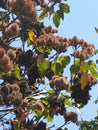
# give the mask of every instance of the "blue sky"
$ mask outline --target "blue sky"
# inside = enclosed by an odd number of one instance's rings
[[[75,35],[79,37],[77,38],[83,39],[90,43],[93,43],[97,49],[98,47],[98,35],[95,31],[94,27],[97,27],[98,29],[98,0],[68,0],[67,2],[70,6],[71,11],[70,13],[65,15],[65,17],[64,21],[61,21],[61,23],[58,29],[59,30],[58,33],[60,35],[69,38],[74,36]],[[87,105],[82,109],[81,110],[83,119],[85,119],[89,120],[96,116],[97,111],[98,107],[98,105],[96,105],[92,102],[98,97],[98,85],[94,86],[90,92],[91,96],[92,95],[91,99]],[[73,130],[71,129],[78,130],[78,128],[74,125],[72,124],[73,125],[68,125],[69,130]],[[60,119],[56,119],[55,117],[55,121],[57,125],[57,126],[64,120]],[[47,20],[45,22],[46,25],[53,24],[51,21]],[[94,60],[98,57],[94,56],[93,58]]]

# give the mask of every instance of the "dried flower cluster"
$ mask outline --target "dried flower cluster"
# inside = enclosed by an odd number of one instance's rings
[[[8,72],[13,69],[13,64],[11,60],[10,62],[10,58],[6,55],[5,56],[6,52],[5,54],[5,49],[1,48],[0,49],[0,67],[4,72]]]
[[[67,39],[60,36],[55,36],[51,33],[48,34],[40,35],[34,43],[35,46],[41,46],[45,45],[50,47],[57,51],[57,52],[61,53],[62,52],[66,52],[67,51],[68,43]]]
[[[34,2],[31,0],[26,1],[28,0],[11,0],[10,3],[10,7],[9,7],[12,12],[17,15],[20,20],[25,21],[29,23],[29,22],[33,23],[31,22],[36,22],[37,20],[37,14],[35,6],[35,2]]]
[[[8,25],[7,22],[3,21],[0,21],[0,32],[2,30]]]
[[[9,49],[7,52],[7,54],[10,58],[10,60],[14,60],[15,59],[17,55],[16,54],[17,51],[13,49]]]
[[[42,7],[47,7],[47,2],[46,4],[45,0],[33,0],[36,4],[41,6]]]
[[[83,40],[84,39],[78,39],[75,35],[74,37],[69,39],[69,42],[70,46],[74,46],[75,48],[75,50],[72,55],[75,57],[81,59],[79,60],[84,60],[89,58],[90,57],[95,54],[96,50],[93,44],[90,44]],[[77,50],[79,46],[80,48],[81,46],[82,50]]]
[[[68,90],[69,86],[70,88],[70,84],[67,80],[66,77],[60,76],[58,75],[54,75],[50,81],[49,84],[52,89],[57,90],[55,89],[60,90]]]
[[[77,119],[77,115],[78,116],[76,112],[68,112],[64,111],[63,115],[64,113],[64,117],[66,121],[70,121],[74,123],[76,123]]]
[[[1,105],[6,104],[8,106],[13,104],[14,106],[18,106],[22,105],[22,103],[24,104],[23,98],[25,98],[23,97],[31,93],[31,89],[28,83],[28,79],[22,77],[19,81],[17,78],[16,76],[15,78],[15,73],[11,74],[13,75],[8,74],[4,75],[4,78],[3,76],[5,83],[2,84],[0,90],[0,98],[2,98],[1,103],[0,101]]]
[[[42,30],[41,34],[46,34],[53,33],[57,33],[58,31],[57,30],[52,28],[52,26],[45,26]]]
[[[15,36],[19,35],[20,27],[19,29],[19,24],[16,22],[13,23],[7,27],[5,28],[4,33],[4,37],[9,38],[9,39]]]
[[[2,85],[0,91],[0,96],[2,96],[2,100],[1,105],[4,104],[6,104],[8,106],[12,104],[15,106],[19,106],[22,102],[22,94],[20,93],[20,89],[18,84],[14,83],[14,84],[5,83],[7,84]]]

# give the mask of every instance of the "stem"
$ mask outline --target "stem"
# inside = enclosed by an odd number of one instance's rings
[[[56,129],[57,130],[65,126],[68,122],[66,121],[63,125]]]
[[[14,107],[16,108],[6,109],[0,110],[0,112],[8,112],[8,111],[12,112],[18,109],[18,107]]]

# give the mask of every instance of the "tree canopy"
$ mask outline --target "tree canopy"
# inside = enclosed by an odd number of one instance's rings
[[[67,4],[66,0],[50,0],[46,1],[42,0],[1,0],[0,3],[0,82],[0,124],[4,130],[51,130],[52,128],[56,130],[63,130],[61,129],[67,130],[66,125],[69,123],[79,123],[78,118],[78,113],[72,111],[68,111],[66,107],[71,107],[78,110],[78,111],[86,105],[90,99],[90,91],[94,85],[98,83],[98,70],[97,63],[98,61],[94,62],[91,58],[95,55],[97,55],[98,51],[93,44],[89,43],[83,39],[81,39],[76,36],[70,38],[59,36],[57,28],[59,27],[61,20],[64,20],[65,13],[70,13],[70,5]],[[64,120],[60,127],[56,129],[52,123],[51,127],[48,127],[48,122],[52,122],[56,115],[58,119],[62,116]],[[92,128],[93,123],[97,123],[98,117],[96,117],[94,121],[89,122],[83,121],[80,130],[86,129],[85,130]],[[45,26],[44,21],[46,17],[53,20],[56,30],[50,25]],[[98,29],[95,27],[96,32],[98,32]],[[71,49],[70,54],[67,52]]]

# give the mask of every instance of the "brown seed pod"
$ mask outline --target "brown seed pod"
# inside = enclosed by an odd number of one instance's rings
[[[19,121],[17,119],[13,119],[12,122],[13,125],[17,125]]]
[[[5,53],[5,49],[1,47],[0,48],[0,59],[2,59]]]
[[[42,102],[37,102],[34,104],[34,108],[37,109],[44,110],[44,106]]]
[[[18,84],[16,83],[14,83],[13,86],[13,90],[16,91],[20,91],[20,88]]]
[[[4,55],[2,59],[0,61],[0,66],[3,67],[6,65],[8,65],[10,61],[9,57]]]
[[[12,49],[9,49],[7,52],[7,53],[11,60],[15,59],[16,57],[16,51]]]
[[[77,113],[75,112],[68,112],[64,111],[63,114],[66,121],[73,121],[71,122],[76,123],[77,119]]]
[[[2,67],[2,68],[4,72],[8,72],[12,70],[13,68],[13,63],[11,61],[6,65]]]

